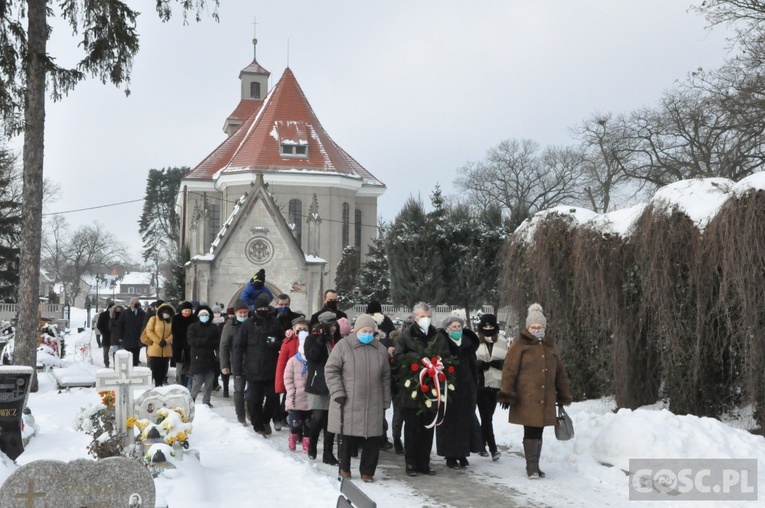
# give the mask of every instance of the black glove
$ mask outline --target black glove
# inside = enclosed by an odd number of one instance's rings
[[[490,363],[484,362],[480,362],[480,366],[483,371],[488,371],[491,366]]]
[[[504,360],[494,360],[490,362],[490,366],[496,369],[501,370],[503,369]]]
[[[336,402],[341,406],[343,406],[346,402],[347,398],[343,396],[339,396],[335,398],[335,402]]]
[[[160,347],[164,348],[167,344],[167,341],[164,339],[162,339],[159,343]]]
[[[501,409],[505,410],[509,409],[510,406],[509,403],[505,402],[501,402],[500,405]]]

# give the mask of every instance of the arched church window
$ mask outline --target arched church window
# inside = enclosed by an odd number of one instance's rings
[[[302,202],[298,199],[293,199],[289,201],[288,223],[292,226],[294,234],[299,244],[302,246]]]
[[[349,245],[350,239],[349,237],[350,233],[350,217],[349,204],[347,203],[343,203],[342,210],[342,247],[344,248]]]
[[[250,85],[250,98],[255,99],[260,99],[261,97],[261,84],[258,82],[251,82]]]

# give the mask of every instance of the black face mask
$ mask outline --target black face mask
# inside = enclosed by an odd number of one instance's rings
[[[141,307],[140,303],[135,303],[133,307],[136,309],[139,309]]]
[[[338,305],[336,304],[339,303],[335,300],[330,300],[332,301],[328,301],[326,305],[328,309],[333,311],[337,310]]]
[[[498,333],[498,329],[497,328],[493,328],[491,329],[483,329],[481,330],[484,336],[491,337],[497,334]]]
[[[269,311],[267,310],[256,310],[256,315],[260,318],[265,318],[269,315]]]

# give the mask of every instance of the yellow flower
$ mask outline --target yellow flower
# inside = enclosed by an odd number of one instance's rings
[[[137,421],[135,417],[129,417],[127,420],[126,424],[127,428],[133,428]]]
[[[437,392],[436,389],[432,389],[431,391],[433,396],[437,396]]]
[[[447,395],[441,395],[441,401],[445,403],[447,399],[446,396]]]
[[[407,380],[405,383],[405,387],[407,387],[408,388],[411,384],[411,380]]]
[[[430,408],[432,405],[431,399],[430,401],[429,399],[425,401],[425,403],[426,407]]]
[[[454,385],[453,384],[449,384],[448,387],[449,390],[454,391],[455,389]]]
[[[417,396],[417,391],[413,391],[411,395],[411,398],[415,399]]]

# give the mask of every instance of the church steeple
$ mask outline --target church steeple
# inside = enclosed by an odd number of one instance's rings
[[[246,100],[250,99],[261,100],[265,98],[268,93],[268,81],[270,73],[257,62],[257,38],[252,38],[253,48],[253,59],[252,63],[243,69],[240,73],[239,77],[241,84],[241,99]]]

